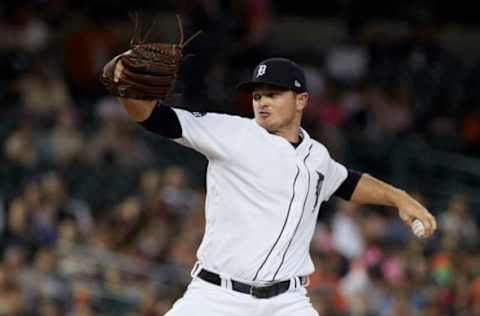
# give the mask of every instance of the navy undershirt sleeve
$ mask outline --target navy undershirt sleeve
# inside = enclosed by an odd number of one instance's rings
[[[143,121],[137,123],[149,131],[171,139],[181,138],[182,134],[182,129],[177,115],[171,107],[157,103],[157,104],[151,114],[147,119]]]
[[[339,187],[333,195],[334,195],[348,201],[350,200],[355,189],[362,175],[363,174],[359,172],[354,170],[348,170],[348,174],[346,179],[344,181]]]

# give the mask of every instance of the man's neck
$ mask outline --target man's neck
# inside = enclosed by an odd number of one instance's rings
[[[287,125],[280,129],[275,131],[268,131],[272,134],[285,138],[288,142],[293,143],[298,143],[300,139],[298,135],[302,132],[300,127],[301,123],[301,116],[296,118]]]
[[[296,144],[300,142],[303,137],[303,135],[299,127],[294,130],[288,131],[280,131],[273,133],[284,138],[288,141],[293,144]]]
[[[300,130],[298,141],[296,142],[290,142],[294,148],[297,148],[301,143],[304,137],[302,132]]]

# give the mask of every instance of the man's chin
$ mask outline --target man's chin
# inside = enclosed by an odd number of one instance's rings
[[[265,129],[270,133],[276,133],[277,129],[273,126],[272,125],[265,122],[266,121],[258,120],[258,119],[256,120],[258,124],[259,125]]]
[[[268,123],[264,121],[264,120],[256,118],[256,120],[257,124],[264,128],[268,130],[269,128],[269,124],[266,124]]]

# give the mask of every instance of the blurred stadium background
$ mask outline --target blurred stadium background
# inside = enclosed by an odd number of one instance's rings
[[[322,316],[480,315],[479,187],[480,177],[480,24],[474,2],[399,1],[391,3],[376,0],[356,1],[301,2],[264,0],[104,1],[34,0],[1,0],[0,15],[0,316],[116,315],[161,316],[185,288],[203,230],[204,169],[206,162],[200,155],[147,133],[127,118],[122,108],[107,94],[97,79],[105,62],[128,47],[133,27],[128,15],[138,9],[146,27],[156,20],[150,40],[177,41],[175,12],[181,13],[188,37],[200,29],[204,32],[187,47],[186,53],[191,55],[185,62],[171,103],[195,111],[212,111],[251,115],[249,97],[235,93],[236,82],[248,78],[254,66],[265,57],[278,56],[290,57],[307,68],[312,97],[304,122],[307,131],[327,145],[336,159],[350,167],[373,174],[414,194],[437,216],[440,229],[434,238],[419,242],[399,220],[393,209],[356,206],[333,199],[321,211],[311,250],[317,269],[308,288],[313,302]]]

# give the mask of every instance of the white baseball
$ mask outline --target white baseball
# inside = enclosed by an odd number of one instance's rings
[[[425,237],[425,228],[421,221],[417,219],[415,219],[412,224],[412,230],[413,232],[417,237],[421,238]]]

